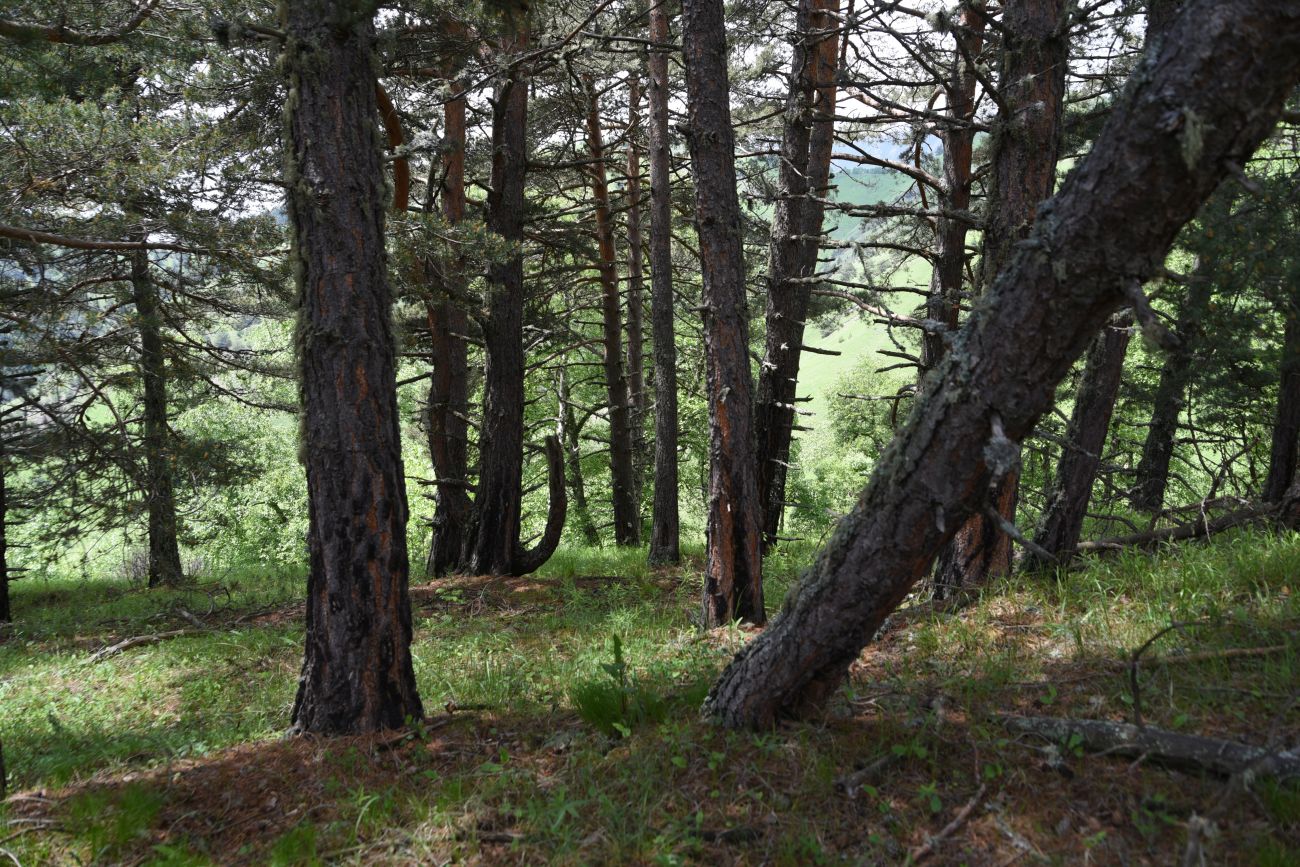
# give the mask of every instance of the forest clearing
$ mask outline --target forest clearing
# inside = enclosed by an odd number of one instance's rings
[[[10,0],[0,5],[0,859],[17,864],[1072,864],[1300,864],[1300,0],[578,0]]]

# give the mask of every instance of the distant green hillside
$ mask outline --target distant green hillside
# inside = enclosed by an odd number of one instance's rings
[[[865,167],[859,167],[838,172],[831,179],[835,186],[834,197],[837,202],[854,206],[861,206],[895,201],[904,194],[912,183],[911,179],[897,172],[876,170]],[[827,218],[828,226],[834,226],[830,236],[836,240],[846,240],[856,235],[861,225],[861,219],[828,213]]]

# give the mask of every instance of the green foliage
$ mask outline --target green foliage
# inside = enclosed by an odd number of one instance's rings
[[[570,695],[573,705],[581,718],[606,735],[628,737],[636,726],[661,721],[668,710],[667,702],[633,675],[624,654],[622,641],[618,633],[611,637],[612,661],[599,665],[606,677],[580,682],[574,685]]]
[[[73,799],[67,808],[68,822],[72,832],[87,844],[92,854],[92,860],[111,859],[114,854],[135,843],[150,831],[165,801],[161,792],[140,784],[129,784],[118,790],[92,790]]]

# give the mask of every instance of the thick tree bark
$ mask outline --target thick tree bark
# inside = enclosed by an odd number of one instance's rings
[[[1040,525],[1034,539],[1037,546],[1059,560],[1069,559],[1073,554],[1081,533],[1120,384],[1130,335],[1131,316],[1126,313],[1117,316],[1093,341],[1087,354],[1066,436],[1066,440]],[[1047,567],[1032,551],[1026,553],[1025,568]]]
[[[427,437],[438,489],[426,573],[433,576],[462,570],[467,558],[465,543],[472,525],[472,504],[468,495],[468,356],[466,338],[469,317],[455,299],[465,288],[459,260],[449,263],[440,274],[442,298],[427,305],[427,321],[432,344],[433,366],[428,397]],[[443,155],[440,197],[442,216],[450,224],[462,221],[465,207],[464,162],[466,103],[462,82],[454,82],[455,95],[444,104],[444,138],[450,145]]]
[[[702,264],[706,376],[710,439],[709,492],[707,507],[707,555],[704,596],[704,620],[711,627],[739,619],[761,624],[765,621],[761,572],[760,505],[755,474],[755,453],[752,426],[752,381],[748,353],[749,341],[740,214],[734,163],[735,145],[729,106],[728,60],[722,0],[685,0],[683,7],[683,52],[686,65],[688,136],[696,193],[696,216]]]
[[[1012,258],[1014,246],[1028,235],[1038,205],[1052,195],[1062,129],[1061,120],[1068,56],[1065,0],[1007,0],[1002,9],[1002,57],[1000,91],[1005,110],[994,135],[984,231],[980,286],[987,286]],[[968,590],[1012,571],[1012,538],[1000,528],[1003,521],[1014,523],[1018,501],[1019,470],[1013,470],[999,481],[992,503],[1001,521],[980,513],[974,516],[959,529],[940,558],[935,581],[935,596],[941,598],[958,589]]]
[[[655,393],[655,455],[651,533],[648,560],[653,565],[679,563],[678,431],[676,358],[671,247],[671,199],[668,91],[668,65],[666,49],[652,48],[647,61],[649,80],[648,98],[650,117],[649,135],[650,219],[651,319]],[[666,44],[669,38],[669,21],[665,3],[651,3],[649,18],[649,38],[652,43]]]
[[[959,6],[954,35],[960,46],[954,55],[951,76],[944,84],[950,122],[937,131],[942,147],[944,188],[940,193],[942,214],[935,220],[935,244],[929,293],[926,304],[926,318],[943,323],[949,333],[957,329],[966,260],[966,238],[971,222],[956,215],[970,211],[973,147],[975,131],[970,125],[974,118],[975,96],[978,81],[971,61],[982,53],[987,22],[984,0],[965,0]],[[936,365],[945,352],[944,333],[926,331],[922,341],[922,375]]]
[[[627,192],[626,225],[628,251],[627,308],[626,324],[627,336],[626,361],[633,463],[632,496],[638,518],[637,533],[639,541],[641,532],[641,512],[646,460],[645,419],[647,405],[645,379],[644,338],[644,259],[642,223],[641,156],[641,103],[642,93],[640,77],[634,72],[628,79],[629,112],[626,161]]]
[[[1175,328],[1178,344],[1166,354],[1161,370],[1146,436],[1136,474],[1136,480],[1130,500],[1134,509],[1151,512],[1159,511],[1163,504],[1179,421],[1187,389],[1194,371],[1193,364],[1199,350],[1202,321],[1213,295],[1213,285],[1206,268],[1196,267],[1191,277],[1187,296],[1179,312]]]
[[[813,712],[834,692],[865,643],[928,568],[935,553],[963,521],[986,507],[990,484],[1016,465],[1018,444],[1052,403],[1055,386],[1107,319],[1125,300],[1124,288],[1159,269],[1176,234],[1233,166],[1247,158],[1275,125],[1285,99],[1300,78],[1300,0],[1193,0],[1159,47],[1145,56],[1092,150],[1065,182],[1060,193],[1043,207],[1031,233],[973,313],[923,391],[911,415],[878,462],[869,485],[785,603],[780,617],[736,656],[707,697],[705,711],[729,726],[768,727],[779,719]]]
[[[286,177],[294,244],[292,258],[299,296],[298,345],[302,410],[301,453],[306,469],[309,499],[309,570],[305,657],[293,714],[294,731],[327,734],[357,733],[397,727],[422,716],[409,649],[412,630],[408,592],[407,505],[400,446],[390,292],[385,266],[384,229],[387,198],[377,143],[373,19],[356,16],[355,5],[344,0],[299,0],[287,4],[283,64],[289,76]]]
[[[637,545],[640,541],[640,518],[634,483],[632,433],[627,381],[623,366],[621,298],[616,260],[614,229],[611,213],[598,100],[591,75],[583,75],[583,84],[587,105],[586,123],[587,145],[592,161],[590,172],[599,260],[598,267],[602,292],[603,362],[608,407],[613,515],[616,545]]]
[[[1279,393],[1271,444],[1269,469],[1263,492],[1263,501],[1273,503],[1280,502],[1296,472],[1300,430],[1300,286],[1284,308],[1285,326],[1280,370]]]
[[[166,362],[160,320],[158,291],[149,272],[148,250],[137,250],[131,254],[131,275],[132,297],[140,339],[139,365],[143,389],[143,430],[142,445],[145,455],[146,472],[144,489],[147,511],[147,531],[149,547],[148,587],[178,584],[183,577],[177,538],[177,521],[171,464]]]
[[[765,349],[755,399],[755,428],[759,495],[762,507],[762,532],[765,545],[775,544],[785,506],[785,489],[795,418],[796,393],[806,315],[812,287],[805,279],[816,273],[823,209],[821,202],[828,181],[833,132],[837,62],[838,0],[800,0],[796,12],[794,45],[779,167],[778,195],[771,230],[767,284]]]
[[[487,274],[487,313],[483,325],[485,356],[483,420],[480,438],[480,471],[475,501],[477,524],[468,567],[473,574],[511,574],[521,526],[521,497],[525,363],[523,347],[523,311],[525,300],[522,252],[516,248],[505,261],[491,264]],[[488,229],[516,247],[522,244],[526,161],[526,139],[528,76],[522,64],[514,63],[498,87],[493,107],[491,188],[488,195],[486,221]],[[511,50],[522,51],[527,47],[526,33],[518,36]]]

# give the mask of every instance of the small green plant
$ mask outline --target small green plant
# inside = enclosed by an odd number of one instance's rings
[[[274,867],[313,867],[321,862],[317,849],[317,828],[309,823],[302,823],[287,832],[276,841],[270,852],[269,863]]]
[[[937,784],[934,780],[919,787],[917,793],[917,800],[921,802],[931,814],[938,814],[942,809],[942,800],[937,791]]]
[[[580,717],[608,736],[629,737],[634,726],[648,722],[659,722],[667,714],[667,705],[663,698],[634,679],[624,653],[621,637],[615,633],[612,637],[612,661],[599,664],[605,678],[580,682],[574,686],[570,693],[571,700]]]
[[[96,862],[129,846],[138,839],[143,837],[154,824],[163,805],[163,798],[160,793],[143,785],[132,784],[117,792],[92,791],[74,798],[68,809],[68,826],[89,844]]]

